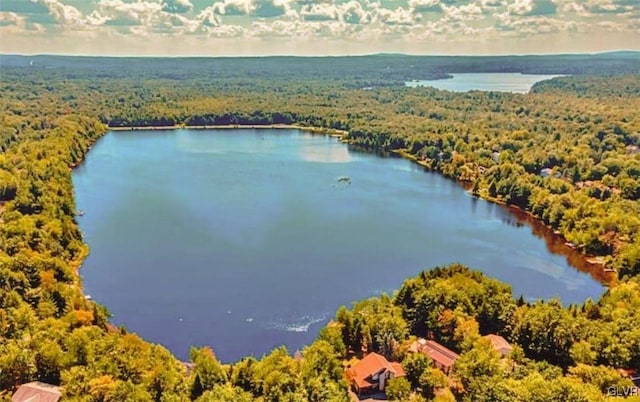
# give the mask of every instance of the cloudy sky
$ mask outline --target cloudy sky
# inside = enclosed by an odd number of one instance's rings
[[[0,53],[35,54],[40,53],[111,55],[255,55],[278,54],[315,55],[365,54],[384,52],[423,54],[522,54],[568,52],[596,52],[621,49],[640,50],[640,0],[0,0]]]

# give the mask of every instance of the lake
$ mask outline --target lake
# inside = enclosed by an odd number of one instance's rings
[[[406,82],[405,85],[409,87],[428,86],[434,87],[438,89],[456,92],[465,92],[473,90],[505,92],[520,93],[527,93],[536,82],[553,78],[558,77],[558,75],[539,75],[515,73],[462,73],[460,74],[450,74],[453,78],[436,80],[418,80]]]
[[[340,305],[397,289],[404,280],[427,268],[461,262],[511,284],[517,297],[522,293],[528,300],[559,296],[564,303],[580,303],[587,297],[598,298],[604,287],[588,274],[571,267],[566,256],[551,253],[544,239],[535,235],[531,225],[519,223],[504,207],[471,197],[457,184],[402,158],[385,158],[352,150],[333,137],[309,134],[297,130],[253,129],[229,129],[221,130],[172,130],[111,132],[97,142],[73,175],[77,208],[86,213],[78,219],[91,251],[81,270],[85,292],[112,311],[114,324],[123,325],[149,340],[165,345],[180,358],[187,360],[189,345],[210,345],[222,361],[231,362],[251,353],[258,356],[284,343],[291,352],[312,341]]]

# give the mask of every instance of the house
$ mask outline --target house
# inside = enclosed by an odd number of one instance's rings
[[[411,352],[418,353],[422,353],[427,356],[433,361],[434,365],[448,375],[450,372],[455,362],[459,357],[459,355],[442,345],[432,340],[426,340],[422,338],[410,345],[409,350]]]
[[[442,345],[436,342],[431,340],[427,340],[422,350],[422,354],[423,353],[432,359],[436,367],[443,371],[447,375],[449,374],[455,362],[460,356],[454,352]]]
[[[58,402],[61,398],[61,392],[60,387],[49,384],[35,381],[37,382],[32,382],[21,385],[12,397],[11,402]]]
[[[631,380],[634,385],[638,387],[640,387],[640,371],[638,371],[631,369],[617,369],[620,374],[620,375]]]
[[[392,378],[400,377],[404,377],[406,374],[400,363],[390,362],[383,356],[376,353],[370,353],[346,371],[347,378],[352,388],[358,395],[369,394],[379,391],[384,391],[387,381]]]
[[[502,358],[506,357],[513,351],[513,347],[501,336],[494,334],[489,334],[483,337],[488,340],[489,340],[494,349],[500,354]]]
[[[186,376],[190,376],[191,374],[195,369],[195,363],[189,362],[184,362],[182,361],[180,362],[183,367],[184,367]]]

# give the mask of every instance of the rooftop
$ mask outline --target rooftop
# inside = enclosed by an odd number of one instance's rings
[[[513,350],[513,347],[501,336],[494,334],[489,334],[483,337],[487,339],[490,341],[494,348],[498,350],[502,349]]]
[[[386,369],[394,373],[395,376],[404,376],[405,373],[400,363],[390,363],[383,355],[371,352],[347,371],[347,374],[350,380],[355,382],[360,388],[366,387],[372,385],[371,378],[372,376]]]
[[[442,345],[434,341],[428,340],[424,344],[422,351],[433,360],[438,363],[446,367],[451,367],[453,364],[460,356],[454,352]]]
[[[11,398],[12,402],[58,402],[61,397],[60,387],[40,382],[32,382],[21,385]]]

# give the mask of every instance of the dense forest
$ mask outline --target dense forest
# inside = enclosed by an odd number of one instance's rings
[[[18,385],[33,380],[62,385],[66,401],[252,401],[348,401],[344,370],[351,359],[373,350],[404,365],[408,378],[393,385],[396,400],[539,401],[605,401],[608,388],[632,385],[617,369],[640,369],[640,54],[616,53],[590,56],[555,56],[488,58],[437,58],[385,55],[360,58],[180,59],[121,59],[1,56],[0,102],[0,397],[9,398]],[[282,347],[259,359],[250,356],[233,364],[221,364],[209,348],[193,348],[190,365],[178,361],[162,346],[150,344],[124,329],[111,326],[107,309],[85,298],[77,272],[88,252],[78,228],[70,172],[109,127],[289,124],[346,130],[345,142],[373,152],[397,152],[453,179],[467,182],[475,195],[524,209],[590,256],[598,256],[619,275],[601,299],[565,307],[557,300],[528,303],[514,297],[509,286],[460,265],[430,269],[408,280],[394,296],[385,295],[340,308],[331,324],[295,359]],[[429,88],[406,88],[403,81],[471,71],[498,71],[573,74],[536,84],[529,95],[488,92],[453,93]],[[461,354],[450,378],[421,358],[406,352],[411,340],[429,335]],[[480,335],[499,333],[516,347],[506,365]]]

